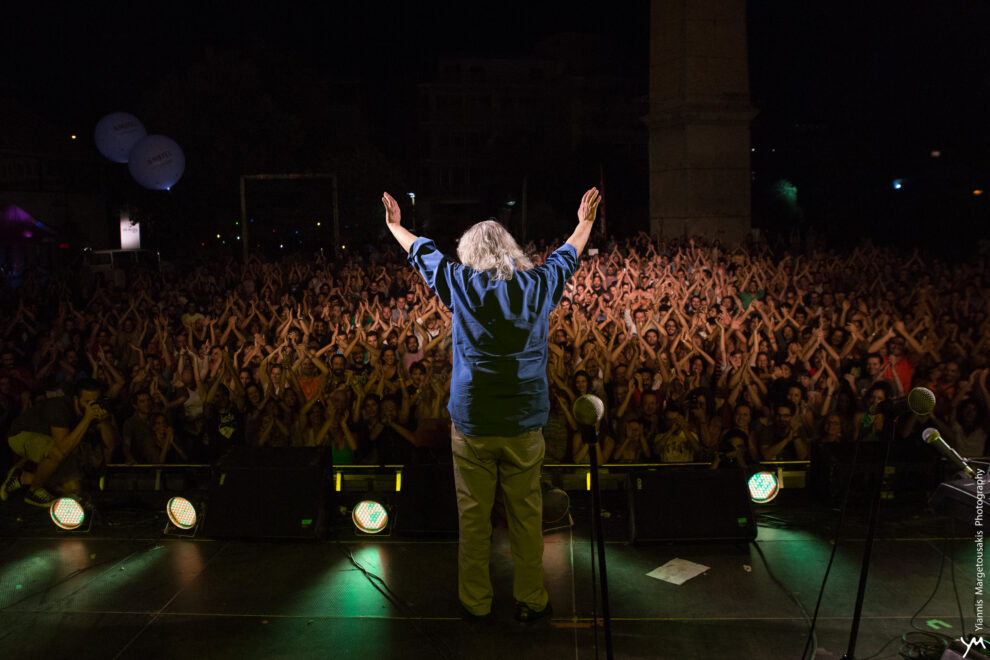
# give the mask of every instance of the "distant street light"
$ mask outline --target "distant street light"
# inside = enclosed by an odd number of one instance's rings
[[[409,198],[411,202],[412,210],[412,232],[418,232],[419,230],[417,226],[416,215],[416,207],[415,209],[416,196],[414,192],[406,193]]]

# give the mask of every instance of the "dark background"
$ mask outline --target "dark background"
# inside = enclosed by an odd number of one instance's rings
[[[430,196],[432,176],[424,170],[422,83],[441,81],[444,58],[524,58],[569,53],[569,73],[620,80],[614,99],[600,85],[579,102],[591,107],[595,121],[578,125],[565,143],[552,138],[533,149],[540,131],[525,129],[495,145],[502,175],[485,176],[485,195],[470,213],[500,217],[519,230],[521,182],[527,179],[530,238],[565,230],[581,191],[605,178],[610,232],[626,235],[648,227],[646,131],[641,119],[648,109],[649,2],[636,0],[619,3],[336,3],[271,5],[177,3],[133,6],[128,3],[25,4],[5,10],[0,79],[4,96],[48,122],[57,132],[78,134],[93,154],[92,127],[103,114],[119,110],[135,113],[152,132],[172,136],[186,151],[186,174],[170,194],[142,191],[122,168],[104,162],[106,194],[113,204],[133,204],[159,243],[198,245],[220,233],[234,246],[238,175],[257,172],[337,171],[345,241],[376,237],[381,189]],[[752,126],[753,224],[774,233],[813,229],[846,244],[867,238],[906,245],[922,242],[952,250],[986,236],[987,196],[972,193],[990,187],[987,120],[990,96],[990,3],[974,0],[932,2],[814,3],[763,0],[749,3],[750,87],[757,114]],[[279,219],[277,233],[264,247],[321,236],[313,222],[327,205],[327,193],[288,185],[255,192],[253,213]],[[532,111],[535,117],[553,103],[543,97]],[[582,94],[572,83],[565,94]]]

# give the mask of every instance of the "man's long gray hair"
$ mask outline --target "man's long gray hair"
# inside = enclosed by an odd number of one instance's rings
[[[532,263],[508,231],[501,224],[494,220],[488,220],[477,223],[467,230],[460,239],[457,249],[457,254],[462,264],[475,270],[488,272],[496,280],[510,280],[513,276],[513,267],[527,269],[532,267]]]

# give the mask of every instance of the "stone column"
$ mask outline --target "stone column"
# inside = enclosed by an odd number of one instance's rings
[[[650,233],[668,238],[700,235],[710,239],[716,238],[729,247],[743,240],[751,225],[750,121],[756,114],[749,101],[745,0],[652,0],[651,13],[650,107],[646,121],[649,127]]]

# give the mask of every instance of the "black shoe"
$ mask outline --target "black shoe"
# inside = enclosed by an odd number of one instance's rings
[[[462,618],[465,622],[472,623],[478,623],[483,624],[492,623],[494,619],[493,613],[490,611],[483,615],[477,615],[470,612],[462,606]]]
[[[538,611],[534,610],[524,603],[516,602],[515,620],[523,624],[530,624],[545,618],[551,617],[553,612],[549,600],[544,609]]]
[[[0,501],[6,501],[10,494],[22,488],[23,484],[20,478],[23,471],[16,465],[10,469],[5,480],[0,488]]]
[[[34,506],[42,508],[50,508],[51,506],[58,498],[43,488],[39,488],[28,492],[24,499],[25,503]]]

